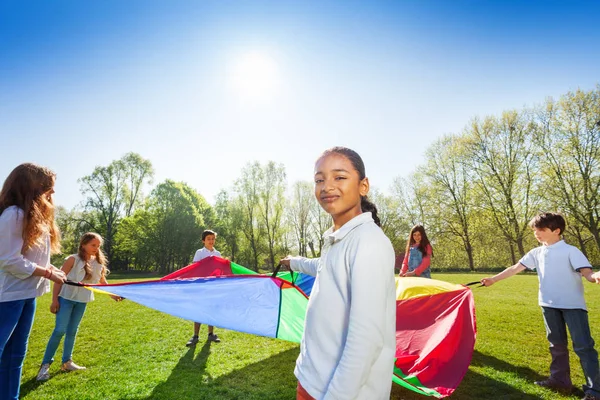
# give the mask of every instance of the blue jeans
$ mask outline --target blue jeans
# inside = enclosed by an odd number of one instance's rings
[[[86,309],[87,303],[78,302],[58,297],[59,309],[56,315],[56,323],[55,328],[48,342],[46,350],[43,359],[42,364],[47,364],[51,363],[63,336],[65,336],[63,349],[62,364],[71,360],[77,332],[80,323]]]
[[[0,400],[17,400],[19,396],[22,368],[27,349],[28,340],[33,322],[36,305],[35,297],[30,299],[20,300],[4,302],[0,302]]]
[[[595,342],[591,336],[587,311],[580,309],[562,309],[546,307],[542,307],[542,311],[547,334],[547,338],[550,343],[550,351],[552,358],[550,369],[550,377],[566,386],[571,386],[568,346],[567,327],[571,336],[574,351],[579,357],[586,381],[583,389],[585,393],[600,397],[600,371],[598,353],[594,348]]]

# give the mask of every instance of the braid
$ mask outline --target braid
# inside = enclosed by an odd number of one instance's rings
[[[367,196],[361,196],[361,208],[362,212],[371,212],[372,216],[373,219],[377,226],[381,227],[381,222],[379,217],[378,216],[378,211],[375,205],[375,204],[368,200]]]

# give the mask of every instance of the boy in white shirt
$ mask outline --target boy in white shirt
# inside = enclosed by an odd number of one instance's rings
[[[539,282],[539,305],[541,306],[552,358],[549,378],[535,382],[536,385],[564,392],[572,392],[572,386],[570,374],[567,329],[571,335],[574,351],[579,357],[586,381],[583,387],[586,396],[581,400],[600,400],[600,370],[597,352],[594,348],[595,343],[591,336],[581,277],[585,277],[588,281],[595,283],[590,263],[579,249],[566,243],[560,238],[567,224],[561,215],[552,213],[542,213],[533,218],[530,223],[536,239],[543,245],[531,250],[515,265],[492,277],[482,279],[481,283],[486,286],[491,286],[496,282],[514,275],[526,269],[537,270]]]
[[[216,240],[216,232],[209,230],[205,230],[202,234],[202,240],[204,247],[196,251],[193,259],[193,263],[197,262],[205,258],[213,256],[221,257],[221,253],[213,247]],[[187,348],[199,342],[199,332],[201,324],[202,323],[194,322],[194,333],[191,339],[186,344]],[[208,327],[208,340],[219,343],[220,339],[214,332],[214,327],[210,325]]]

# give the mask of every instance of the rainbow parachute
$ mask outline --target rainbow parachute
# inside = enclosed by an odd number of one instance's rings
[[[276,276],[260,275],[242,266],[218,257],[209,257],[157,280],[105,285],[88,285],[93,290],[118,295],[145,306],[182,318],[237,331],[296,342],[300,342],[303,332],[306,309],[314,278],[304,274],[284,272]],[[475,342],[475,322],[473,297],[470,290],[464,286],[423,278],[396,278],[397,308],[396,343],[396,357],[392,381],[415,392],[440,398],[450,395],[461,381],[469,366]]]
[[[396,328],[396,357],[393,378],[394,382],[418,393],[440,398],[449,396],[458,386],[468,369],[475,344],[476,328],[474,302],[471,290],[464,286],[426,278],[396,278],[397,311]]]

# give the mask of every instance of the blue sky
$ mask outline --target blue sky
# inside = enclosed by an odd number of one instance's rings
[[[600,81],[600,31],[596,18],[600,13],[600,3],[593,1],[318,1],[120,1],[0,1],[0,176],[2,180],[19,163],[30,161],[49,166],[58,173],[55,202],[71,208],[82,200],[77,179],[92,172],[95,165],[105,165],[133,150],[153,162],[157,183],[167,178],[187,182],[212,202],[218,190],[230,187],[247,161],[275,161],[285,164],[289,182],[311,180],[315,158],[326,148],[341,144],[357,150],[364,159],[372,185],[386,191],[396,176],[407,176],[422,163],[425,149],[443,134],[460,132],[470,119],[542,102],[546,96],[558,96],[574,88],[591,89]]]

